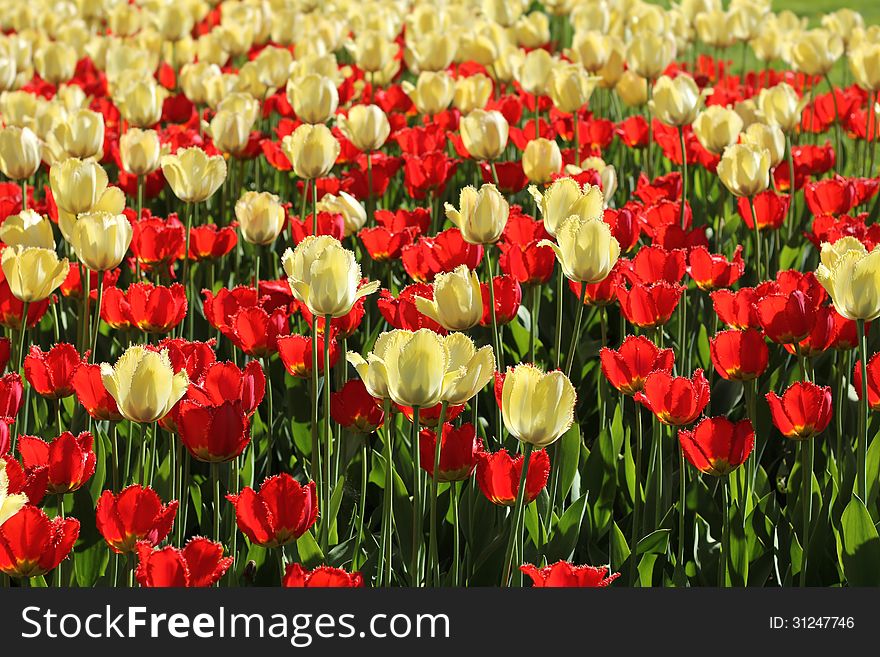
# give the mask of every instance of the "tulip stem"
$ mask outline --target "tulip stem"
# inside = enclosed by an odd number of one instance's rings
[[[686,145],[683,126],[679,126],[678,129],[681,153],[682,161],[681,166],[682,188],[682,195],[680,201],[680,227],[684,230],[686,226],[686,212],[688,193],[688,170]]]
[[[331,459],[330,428],[330,390],[331,386],[330,377],[331,370],[330,363],[330,330],[332,317],[328,313],[324,318],[323,355],[324,377],[324,384],[323,395],[324,399],[323,446],[324,452],[323,459],[323,478],[325,505],[323,510],[326,515],[321,528],[321,551],[326,555],[329,542],[329,532],[331,519],[329,518],[331,497],[330,464]],[[313,324],[317,326],[318,318],[317,316],[313,318]]]
[[[686,581],[685,566],[684,568],[685,561],[686,523],[686,467],[684,451],[679,447],[679,501],[678,554],[677,565]]]
[[[536,284],[530,285],[530,300],[531,304],[530,311],[530,324],[529,347],[529,362],[536,365],[536,344],[538,329],[538,319],[541,295],[541,288]]]
[[[494,286],[494,267],[491,252],[487,245],[486,254],[486,261],[489,279],[487,282],[489,297],[491,324],[493,341],[493,347],[495,354],[496,364],[496,368],[499,372],[504,371],[504,362],[502,346],[499,336],[496,309]],[[495,424],[495,433],[498,443],[502,445],[503,439],[503,426],[501,414],[501,408],[496,403]]]
[[[841,126],[840,117],[837,98],[834,85],[833,85],[827,72],[826,72],[824,76],[826,82],[827,82],[832,98],[835,115],[835,140],[837,148],[837,160],[839,163],[842,152],[841,133]]]
[[[573,116],[574,149],[574,160],[573,164],[578,167],[580,167],[580,144],[579,121],[578,111],[574,111]]]
[[[524,504],[524,499],[528,470],[532,452],[535,447],[530,443],[523,444],[523,458],[521,474],[513,514],[513,524],[511,527],[504,562],[504,569],[502,573],[501,587],[505,587],[509,586],[512,570],[514,547],[516,543]]]
[[[112,475],[113,491],[117,493],[120,489],[119,473],[119,448],[117,430],[117,422],[110,420],[109,424],[112,455]]]
[[[561,266],[558,267],[556,293],[556,320],[555,351],[555,368],[559,370],[561,361],[562,325],[563,295],[564,283],[564,275]]]
[[[857,449],[857,489],[859,497],[863,502],[867,500],[867,476],[866,463],[869,408],[867,370],[867,339],[864,319],[856,319],[859,344],[859,354],[861,365],[861,411],[859,419],[859,433]]]
[[[789,176],[789,203],[787,213],[787,236],[790,241],[794,231],[793,220],[793,216],[795,208],[796,193],[793,152],[792,145],[791,136],[786,133],[786,151]],[[753,221],[757,225],[754,213],[753,215]]]
[[[391,586],[392,560],[393,486],[393,437],[391,423],[391,404],[390,399],[383,399],[385,451],[385,484],[383,494],[383,508],[381,532],[381,551],[378,562],[378,572],[377,583],[386,586]]]
[[[371,150],[367,150],[366,154],[367,168],[367,191],[366,206],[367,222],[370,223],[373,216],[373,209],[374,203],[373,198],[373,179]]]
[[[323,497],[324,493],[322,478],[321,455],[319,441],[319,381],[318,328],[317,320],[313,318],[312,325],[311,347],[312,363],[311,392],[312,401],[311,408],[311,461],[310,465],[311,477],[315,482],[317,487],[321,512],[326,513],[326,501]],[[321,517],[321,525],[325,523],[325,518]]]
[[[756,283],[758,284],[763,280],[762,263],[762,241],[761,234],[759,229],[757,215],[754,202],[754,197],[749,197],[749,205],[754,228],[756,255],[756,269],[757,279]]]
[[[312,207],[313,211],[312,220],[313,235],[318,236],[318,212],[317,207],[318,201],[317,180],[312,181]]]
[[[102,276],[103,272],[98,272],[97,296],[96,303],[95,318],[93,328],[91,362],[95,362],[96,358],[98,338],[100,326],[102,301],[103,295],[103,283]]]
[[[461,482],[457,481],[451,483],[452,496],[453,502],[453,561],[452,584],[455,588],[460,586],[460,526],[459,510],[460,500],[460,492]]]
[[[410,575],[411,579],[411,586],[418,587],[421,583],[420,571],[421,551],[423,541],[422,520],[423,522],[422,509],[421,472],[420,455],[418,444],[420,417],[420,410],[419,406],[413,406],[412,436],[410,448],[412,453],[413,462],[413,512],[412,547]]]
[[[78,348],[81,353],[85,352],[86,348],[90,343],[90,332],[89,330],[91,321],[90,312],[90,275],[89,271],[84,265],[80,264],[79,269],[83,295],[82,300],[81,314],[79,320],[79,341]]]
[[[23,307],[21,323],[19,333],[19,346],[17,356],[17,360],[15,372],[19,373],[23,364],[25,344],[27,329],[28,312],[29,308],[29,302],[23,302]]]
[[[633,557],[631,564],[631,586],[635,586],[638,580],[638,569],[635,562],[636,550],[641,534],[642,488],[641,483],[642,461],[642,429],[641,408],[639,403],[634,401],[635,413],[635,438],[634,442],[635,480],[633,502],[633,519],[631,531],[631,553]]]
[[[653,180],[652,163],[653,123],[653,118],[649,109],[646,109],[646,116],[648,127],[647,152],[644,165],[649,181]],[[648,102],[645,107],[650,107],[649,103],[652,97],[652,84],[650,78],[646,78],[646,96]]]
[[[362,461],[360,500],[357,533],[354,546],[351,570],[356,571],[359,565],[360,551],[364,529],[364,519],[366,515],[366,495],[368,480],[368,442],[365,438],[362,443],[361,455]]]
[[[724,475],[722,483],[722,493],[723,497],[722,510],[723,517],[722,532],[722,542],[721,553],[719,557],[718,586],[723,588],[727,586],[727,577],[730,543],[730,506],[729,475]]]
[[[210,470],[211,487],[213,492],[213,531],[212,536],[215,541],[220,541],[220,496],[219,467],[219,463],[210,463]]]
[[[580,333],[587,287],[586,283],[582,281],[578,306],[574,328],[571,339],[569,350],[566,361],[565,370],[566,377],[570,378],[573,364],[574,356]],[[600,414],[602,409],[600,404]]]
[[[800,578],[800,586],[804,588],[807,584],[808,557],[810,538],[810,522],[812,502],[812,494],[813,444],[812,440],[802,441],[800,446],[801,456],[801,477],[802,535],[801,539],[802,547],[802,558]]]
[[[438,551],[437,502],[439,483],[439,477],[442,437],[447,412],[448,402],[442,401],[435,437],[435,444],[432,475],[432,492],[430,504],[430,533],[429,546],[430,582],[433,587],[440,586],[440,573]],[[419,444],[413,446],[414,452],[419,450]]]

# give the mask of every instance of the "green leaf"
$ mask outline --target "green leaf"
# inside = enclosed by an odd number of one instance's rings
[[[665,554],[668,548],[671,529],[658,529],[649,534],[641,539],[638,543],[636,550],[636,555],[653,554]]]
[[[842,544],[843,552],[841,556],[847,581],[852,586],[880,586],[880,570],[877,566],[880,561],[880,537],[864,504],[857,496],[853,496],[842,515]]]
[[[611,561],[613,565],[618,566],[625,563],[630,555],[630,550],[627,544],[627,541],[616,522],[613,522],[610,530],[611,536],[610,546],[611,548]]]
[[[548,562],[571,559],[576,546],[586,506],[588,493],[578,498],[572,505],[568,507],[552,531],[552,537],[546,548]]]
[[[559,491],[560,499],[565,499],[571,489],[579,464],[581,444],[581,438],[580,429],[577,423],[574,423],[570,429],[563,435],[560,441],[558,449],[559,459]]]
[[[698,353],[700,362],[703,368],[709,370],[712,366],[710,352],[710,345],[706,325],[705,323],[699,325],[699,332],[697,342]]]
[[[337,519],[339,514],[339,510],[343,497],[345,482],[345,477],[342,475],[336,483],[331,496],[330,505],[330,510],[329,518],[331,522],[329,534],[329,542],[335,545],[338,541],[338,526]]]
[[[296,546],[300,561],[306,568],[314,568],[322,563],[324,556],[311,531],[306,531],[297,541]]]

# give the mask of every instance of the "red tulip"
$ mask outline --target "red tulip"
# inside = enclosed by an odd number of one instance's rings
[[[735,330],[721,331],[710,340],[710,350],[711,358],[717,372],[722,378],[730,380],[748,381],[759,377],[766,369],[769,359],[769,350],[762,334],[754,329],[747,329],[743,331]]]
[[[523,454],[511,457],[504,448],[496,452],[483,452],[478,455],[476,478],[481,491],[488,500],[497,505],[506,506],[513,506],[516,502],[523,465]],[[531,456],[526,481],[526,488],[524,492],[524,504],[530,504],[546,486],[550,470],[550,460],[545,449],[534,451]]]
[[[94,438],[90,432],[82,432],[77,437],[67,430],[49,444],[36,436],[20,435],[18,447],[26,471],[45,466],[48,470],[48,493],[60,495],[78,490],[93,476],[96,466],[96,456],[94,450]]]
[[[605,279],[598,283],[587,285],[583,300],[586,306],[595,306],[600,307],[614,304],[618,299],[617,295],[618,289],[621,285],[621,281],[622,277],[616,265]],[[580,300],[582,289],[580,282],[568,280],[568,283],[570,291]]]
[[[6,472],[8,479],[8,494],[15,494],[23,493],[27,496],[28,504],[39,505],[47,493],[48,481],[48,467],[42,466],[26,470],[16,458],[9,453],[0,457],[6,464]]]
[[[134,552],[138,543],[143,541],[154,547],[164,540],[172,528],[178,507],[178,500],[173,500],[165,506],[156,492],[150,488],[135,484],[124,489],[116,495],[110,490],[103,490],[96,507],[96,526],[109,547],[117,554]]]
[[[352,336],[360,326],[365,314],[364,304],[365,300],[363,297],[356,301],[351,310],[345,315],[331,319],[331,331],[333,336],[337,339],[341,340]],[[311,330],[313,323],[313,315],[305,303],[296,301],[296,306]],[[325,321],[323,317],[318,317],[318,333],[323,336]]]
[[[506,275],[493,277],[493,287],[495,304],[495,315],[497,324],[502,325],[507,324],[515,318],[519,309],[522,299],[522,290],[520,284],[514,277]],[[480,283],[481,288],[483,308],[483,315],[480,321],[481,326],[492,326],[491,307],[488,283]]]
[[[833,414],[831,388],[827,386],[819,386],[810,382],[795,382],[780,397],[773,392],[767,393],[766,399],[770,407],[772,421],[778,430],[787,438],[795,440],[806,440],[822,432],[829,424]]]
[[[647,204],[653,204],[663,200],[667,200],[674,201],[680,198],[682,190],[682,180],[680,172],[676,171],[670,173],[656,178],[652,181],[643,173],[639,173],[635,194],[640,199]]]
[[[403,165],[404,159],[398,156],[389,156],[379,151],[375,151],[370,155],[371,176],[368,176],[367,167],[367,156],[363,154],[358,155],[354,162],[354,166],[349,167],[346,172],[342,184],[347,186],[350,193],[358,199],[365,199],[369,197],[380,198],[385,194],[392,179]]]
[[[643,389],[645,380],[650,373],[657,370],[671,372],[674,364],[674,352],[670,349],[660,349],[645,336],[627,336],[617,350],[604,347],[600,349],[600,361],[603,374],[616,389],[624,394],[633,395]]]
[[[828,299],[828,293],[812,272],[802,272],[795,270],[784,270],[778,272],[774,283],[773,292],[769,291],[762,295],[773,293],[788,295],[796,291],[803,293],[807,298],[807,302],[817,309]],[[761,292],[762,286],[758,286]]]
[[[280,337],[277,341],[278,353],[285,368],[290,375],[300,378],[312,378],[312,339],[298,334]],[[339,350],[336,339],[331,339],[329,351],[331,369],[334,367],[339,358]],[[318,370],[322,375],[324,371],[324,360],[323,356],[324,344],[324,337],[319,335],[318,340]]]
[[[871,409],[875,411],[880,410],[880,353],[876,353],[867,362],[868,403]],[[862,376],[862,369],[860,360],[856,362],[853,373],[853,383],[859,399],[863,399]]]
[[[69,555],[79,534],[80,522],[74,518],[49,518],[43,511],[33,505],[26,505],[0,527],[0,571],[15,578],[40,576],[54,569]]]
[[[197,261],[220,258],[231,252],[237,243],[237,235],[234,225],[219,227],[213,223],[199,226],[194,226],[191,230],[190,235],[189,258]]]
[[[629,323],[644,329],[648,329],[663,325],[670,319],[685,288],[665,281],[659,281],[652,284],[635,284],[628,290],[624,284],[617,288],[617,295],[620,303],[621,311]]]
[[[863,213],[855,217],[844,215],[837,217],[830,215],[821,215],[814,218],[810,233],[804,234],[819,250],[824,242],[834,243],[843,237],[848,236],[854,237],[864,244],[867,250],[872,250],[880,241],[880,224],[874,223],[866,225],[867,214]]]
[[[115,399],[109,394],[104,386],[99,365],[83,363],[78,366],[71,379],[71,383],[79,402],[91,417],[97,420],[103,420],[118,421],[123,419],[118,409]]]
[[[438,473],[438,481],[443,482],[463,481],[469,478],[477,466],[479,456],[483,451],[483,441],[477,436],[474,424],[466,423],[457,429],[448,422],[444,424],[442,433],[440,457],[440,467]],[[436,444],[436,432],[429,429],[422,429],[419,438],[420,466],[433,478]]]
[[[212,365],[216,362],[216,355],[213,349],[217,341],[212,338],[206,342],[188,341],[182,338],[165,338],[158,343],[159,350],[167,349],[174,373],[185,370],[191,383],[201,383]]]
[[[523,190],[528,183],[528,179],[525,174],[521,161],[517,160],[499,161],[494,163],[494,174],[491,166],[485,162],[480,163],[481,176],[484,183],[494,183],[496,173],[498,180],[498,188],[503,194],[508,195],[516,194]]]
[[[67,276],[59,288],[63,296],[81,299],[83,295],[83,290],[80,277],[80,265],[73,263],[69,264],[69,271]],[[105,271],[101,277],[103,289],[106,290],[116,285],[121,274],[121,270],[117,268],[109,271]],[[89,292],[90,298],[94,303],[97,299],[97,288],[99,277],[99,272],[91,271],[89,277],[90,281]]]
[[[797,355],[812,358],[824,353],[830,346],[835,337],[835,320],[833,315],[837,312],[830,306],[821,306],[816,310],[815,321],[808,335],[798,343],[787,343],[783,345],[784,349],[793,355]]]
[[[175,214],[170,214],[167,220],[157,217],[148,217],[132,222],[133,234],[130,248],[133,255],[140,263],[152,267],[171,264],[177,259],[183,257],[185,246],[185,228]]]
[[[433,300],[433,287],[426,283],[414,283],[402,289],[396,299],[386,288],[380,291],[377,305],[383,317],[394,328],[414,331],[424,328],[428,328],[442,335],[446,335],[446,330],[430,317],[421,313],[416,307],[415,298],[421,297]]]
[[[24,370],[26,379],[38,394],[49,399],[58,399],[70,396],[74,393],[72,377],[79,364],[84,360],[72,345],[64,343],[57,343],[48,352],[44,352],[36,345],[31,346],[29,354],[24,358]]]
[[[112,328],[117,330],[126,331],[131,329],[133,324],[130,304],[125,293],[117,287],[109,287],[104,290],[100,312],[101,319]]]
[[[442,405],[439,403],[434,406],[420,409],[420,423],[423,427],[436,428],[439,422],[439,417]],[[444,422],[453,422],[463,411],[466,405],[449,405],[447,408]],[[408,421],[413,422],[414,414],[412,407],[394,404],[394,407],[404,415]]]
[[[632,250],[638,242],[641,232],[641,226],[634,212],[626,207],[617,209],[611,208],[605,208],[603,218],[604,222],[610,226],[612,234],[618,242],[623,252],[628,252]]]
[[[282,587],[287,588],[356,588],[364,586],[363,578],[360,572],[349,573],[342,569],[328,566],[320,566],[311,571],[305,570],[299,563],[291,563],[286,566],[285,573],[282,580]]]
[[[754,448],[754,431],[751,422],[747,419],[734,423],[724,417],[703,418],[691,431],[680,429],[678,433],[679,442],[685,458],[700,472],[718,477],[727,475],[745,462]]]
[[[742,276],[745,270],[745,266],[742,256],[742,246],[737,246],[733,258],[729,261],[721,254],[712,254],[705,247],[697,246],[689,251],[689,266],[688,271],[698,287],[706,291],[711,291],[721,288],[728,288]]]
[[[758,319],[768,338],[780,344],[800,342],[811,332],[816,320],[816,311],[806,295],[798,290],[788,294],[771,294],[758,300],[756,304]]]
[[[329,235],[341,241],[345,236],[345,223],[343,214],[320,211],[318,215],[317,235]],[[298,217],[292,217],[290,221],[291,234],[294,244],[300,244],[305,238],[314,234],[314,226],[313,215],[309,214],[302,218]]]
[[[429,229],[431,221],[431,211],[427,208],[417,207],[410,210],[402,209],[398,209],[394,212],[382,209],[374,211],[374,217],[377,225],[383,227],[392,232],[411,231],[415,234],[426,234]]]
[[[202,405],[187,398],[179,403],[176,422],[181,440],[193,457],[199,460],[212,463],[225,462],[239,456],[250,442],[250,430],[248,418],[240,401],[226,401],[218,405]]]
[[[830,308],[833,326],[829,348],[840,350],[850,350],[858,347],[857,326],[855,321],[846,318],[839,314],[832,306]],[[867,334],[871,323],[866,321],[865,326],[866,335]]]
[[[430,124],[425,126],[416,126],[403,128],[394,133],[393,137],[404,154],[419,156],[435,151],[442,151],[446,149],[447,136],[445,130],[438,124]]]
[[[766,190],[755,196],[753,200],[755,212],[757,218],[758,230],[762,231],[769,230],[777,230],[781,228],[788,213],[791,196],[786,194],[779,194],[771,190]],[[737,203],[738,212],[749,230],[754,230],[754,223],[749,198],[740,196]]]
[[[210,290],[202,289],[205,316],[211,326],[224,333],[231,332],[234,317],[240,310],[246,308],[258,307],[262,304],[255,288],[246,286],[238,286],[232,289],[222,288],[214,295]]]
[[[430,283],[437,273],[450,272],[458,266],[464,264],[470,269],[476,269],[483,257],[483,246],[471,244],[464,241],[458,228],[451,228],[437,234],[435,237],[421,236],[418,241],[402,249],[402,262],[405,270],[412,279],[418,282]]]
[[[677,223],[658,227],[651,235],[651,243],[661,246],[667,250],[680,248],[685,249],[690,249],[698,246],[709,247],[709,243],[706,234],[705,227],[698,227],[688,231],[684,230]]]
[[[0,418],[15,418],[20,410],[23,399],[23,386],[21,376],[17,373],[10,373],[0,377]]]
[[[640,248],[628,266],[630,267],[621,270],[631,283],[636,284],[640,283],[647,284],[663,281],[674,285],[680,283],[686,272],[686,254],[684,250],[678,249],[669,251],[662,247],[653,245]]]
[[[692,220],[692,211],[689,205],[685,205],[685,222],[683,227],[681,223],[681,201],[668,199],[661,199],[643,208],[638,217],[648,235],[653,236],[661,229],[673,225],[685,230],[690,229]]]
[[[843,177],[838,177],[824,179],[804,185],[804,196],[810,212],[815,216],[824,214],[831,215],[839,215],[848,213],[856,204],[856,191],[852,183]]]
[[[442,194],[447,183],[456,172],[459,161],[449,157],[443,151],[432,151],[419,156],[404,155],[404,184],[410,197],[417,200],[425,198],[429,193],[435,195]]]
[[[552,275],[555,263],[555,256],[551,248],[546,246],[537,247],[537,243],[542,239],[550,239],[542,221],[536,221],[524,214],[511,212],[498,246],[501,253],[499,260],[500,269],[505,273],[514,277],[522,284],[542,284],[547,282]]]
[[[154,285],[147,282],[141,282],[130,285],[126,294],[133,324],[143,331],[153,333],[167,333],[179,325],[186,315],[187,311],[187,300],[184,286],[178,283],[174,283],[169,287]]]
[[[12,295],[9,285],[3,273],[0,269],[0,325],[17,331],[21,328],[24,310],[24,303]],[[28,304],[27,321],[27,328],[33,328],[42,318],[49,306],[49,299]]]
[[[370,395],[364,384],[358,377],[346,382],[341,390],[331,393],[330,410],[333,421],[348,430],[366,434],[372,433],[381,425],[384,419],[384,412],[377,400]]]
[[[759,298],[755,288],[742,288],[735,292],[725,289],[715,291],[710,294],[715,312],[724,324],[734,329],[761,328],[755,305]]]
[[[283,310],[275,310],[271,314],[259,307],[242,308],[231,319],[231,325],[222,333],[227,337],[240,349],[247,355],[257,358],[267,358],[279,350],[278,344],[280,339],[288,335],[289,330],[287,316]]]
[[[227,495],[227,499],[234,505],[237,525],[253,544],[266,548],[280,547],[299,538],[315,523],[318,515],[318,506],[315,482],[310,482],[303,487],[290,474],[282,473],[265,479],[258,493],[249,487],[244,487],[240,493]]]
[[[357,235],[372,260],[382,262],[399,259],[402,254],[402,250],[412,244],[415,238],[415,232],[409,229],[398,232],[393,232],[383,226],[378,226],[361,229]]]
[[[645,148],[648,144],[648,124],[644,117],[640,115],[635,115],[623,120],[616,126],[615,130],[625,144],[631,148]]]
[[[5,370],[10,358],[11,350],[11,342],[9,338],[3,337],[0,340],[0,372]]]
[[[193,537],[182,550],[171,546],[156,549],[146,541],[139,542],[136,547],[138,563],[135,573],[135,578],[141,587],[155,588],[166,587],[209,587],[214,585],[226,572],[233,563],[233,557],[223,557],[223,545],[203,537]]]
[[[646,377],[643,390],[635,395],[635,400],[647,407],[663,424],[681,426],[693,423],[701,414],[709,401],[710,389],[702,369],[697,369],[691,378],[673,375],[665,371],[654,371]]]
[[[191,384],[187,391],[187,398],[201,405],[220,406],[226,401],[236,401],[241,403],[242,410],[248,417],[252,416],[263,399],[266,387],[266,381],[262,365],[257,360],[250,360],[242,370],[230,362],[214,362],[207,367],[203,376],[196,385]]]
[[[609,574],[609,569],[605,567],[595,567],[587,565],[574,565],[565,561],[559,561],[554,564],[539,568],[531,564],[524,564],[520,567],[520,571],[531,578],[535,588],[544,587],[548,588],[561,587],[601,588],[606,587],[619,577],[620,573]]]

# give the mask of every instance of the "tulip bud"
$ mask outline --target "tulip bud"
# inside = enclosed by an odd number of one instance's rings
[[[133,231],[128,219],[122,214],[115,215],[104,212],[92,212],[79,215],[72,232],[70,243],[79,260],[91,271],[103,272],[117,267],[123,260],[131,242]]]
[[[816,271],[816,277],[829,294],[838,313],[847,319],[872,321],[880,317],[880,257],[880,249],[875,248],[869,252],[861,242],[853,237],[847,236],[838,240],[833,244],[823,242],[820,257],[821,263]]]
[[[163,40],[175,42],[184,39],[192,32],[194,25],[193,12],[190,3],[169,3],[159,7],[154,19],[157,28]]]
[[[719,106],[713,105],[700,112],[693,123],[694,133],[705,149],[714,154],[720,154],[729,146],[736,142],[743,127],[743,121],[734,110]]]
[[[336,123],[343,135],[358,149],[365,152],[370,152],[382,148],[390,133],[390,125],[386,114],[381,108],[375,105],[364,105],[358,104],[350,109],[347,116],[338,116]]]
[[[800,122],[802,110],[808,102],[808,97],[799,98],[795,90],[788,83],[782,82],[773,87],[761,89],[757,98],[757,106],[764,118],[769,124],[779,126],[784,133],[789,133],[796,129]]]
[[[0,94],[0,113],[6,126],[29,127],[33,127],[34,118],[37,112],[37,99],[36,95],[25,91],[20,90],[18,91],[5,91]]]
[[[612,40],[606,35],[597,31],[590,31],[576,34],[569,54],[572,60],[578,63],[589,73],[596,73],[605,66],[609,59],[612,49]]]
[[[3,250],[0,265],[8,283],[13,296],[26,303],[41,301],[48,298],[55,289],[59,287],[70,271],[67,258],[59,260],[54,250],[36,247],[10,246]]]
[[[533,49],[539,48],[550,42],[549,16],[541,11],[535,11],[519,18],[513,29],[517,44],[521,47]]]
[[[6,91],[15,88],[17,75],[17,67],[15,58],[4,54],[0,54],[0,91]]]
[[[23,128],[11,126],[0,130],[0,170],[4,175],[13,180],[25,180],[34,175],[40,167],[41,159],[39,138],[27,127]]]
[[[537,246],[549,246],[554,250],[563,272],[568,279],[587,284],[594,284],[603,281],[617,262],[620,254],[620,245],[612,235],[609,225],[601,219],[593,218],[583,218],[573,215],[562,222],[556,233],[556,244],[549,240],[541,240]]]
[[[55,242],[51,222],[46,218],[32,210],[25,210],[17,214],[8,216],[0,226],[0,241],[9,246],[36,247],[53,250],[55,249]]]
[[[210,133],[216,147],[222,152],[238,157],[248,146],[251,129],[253,125],[248,116],[242,113],[220,110],[213,117],[210,124]]]
[[[162,116],[163,105],[167,92],[151,78],[145,78],[132,81],[114,93],[114,99],[122,117],[132,126],[138,128],[148,128],[157,124]]]
[[[509,213],[509,204],[493,184],[484,184],[478,192],[473,186],[467,186],[460,191],[460,201],[458,211],[449,203],[445,204],[446,217],[458,227],[464,240],[472,244],[491,244],[497,242],[506,226]]]
[[[76,51],[72,46],[59,42],[50,42],[37,50],[34,56],[34,63],[41,78],[56,86],[68,81],[73,78],[77,61]]]
[[[555,63],[553,58],[546,50],[536,49],[528,53],[514,69],[514,75],[517,81],[526,92],[536,95],[545,95],[547,91],[547,84]]]
[[[264,245],[271,244],[278,236],[285,226],[287,216],[278,196],[265,192],[246,191],[235,204],[235,214],[239,224],[243,238],[251,244]]]
[[[722,182],[732,194],[738,197],[747,197],[752,198],[769,187],[770,151],[753,144],[745,143],[732,145],[725,150],[717,168],[717,173]]]
[[[354,41],[346,44],[357,66],[368,73],[372,73],[382,71],[394,57],[396,52],[396,45],[383,34],[377,31],[368,30],[358,33]]]
[[[165,416],[184,395],[189,385],[189,379],[185,370],[175,373],[171,363],[167,349],[155,351],[141,345],[133,345],[128,348],[112,367],[109,363],[101,363],[101,377],[107,391],[115,400],[120,412],[125,418],[134,422],[145,423],[155,422]]]
[[[138,128],[130,128],[119,138],[119,146],[122,168],[131,175],[144,176],[153,172],[159,168],[162,149],[158,135],[155,130],[142,130]]]
[[[508,122],[502,114],[496,110],[485,111],[478,108],[460,120],[460,133],[463,144],[468,153],[477,160],[492,161],[499,158],[507,145],[509,130]]]
[[[539,138],[528,142],[522,156],[522,164],[524,172],[529,181],[540,184],[549,182],[554,174],[559,173],[562,167],[562,156],[557,143],[543,138]]]
[[[198,61],[200,62],[185,65],[180,71],[179,82],[185,96],[193,103],[198,106],[204,106],[207,102],[207,90],[206,86],[209,80],[213,78],[222,78],[222,72],[219,66],[215,64],[211,64],[205,61]]]
[[[332,80],[317,74],[309,74],[303,77],[289,80],[287,84],[287,98],[298,118],[306,123],[313,124],[324,123],[332,117],[338,106],[339,99],[336,87]]]
[[[91,210],[107,188],[108,180],[107,174],[99,164],[91,159],[82,160],[75,158],[70,158],[50,168],[50,184],[54,200],[59,209],[72,215],[76,215]]]
[[[876,92],[880,87],[880,43],[864,43],[851,52],[849,58],[849,67],[857,84],[862,89],[869,92]]]
[[[648,96],[647,89],[648,81],[631,70],[627,70],[621,77],[615,86],[615,90],[622,101],[629,107],[636,108],[643,106],[648,102]]]
[[[796,70],[807,75],[826,75],[844,52],[844,42],[839,36],[823,29],[814,29],[794,37],[788,53],[792,64]]]
[[[211,197],[225,180],[227,173],[226,163],[223,157],[219,155],[209,156],[200,147],[190,147],[180,150],[172,155],[163,155],[160,161],[163,173],[174,193],[180,200],[189,203],[199,203]]]
[[[282,150],[291,163],[295,174],[299,177],[308,180],[319,178],[327,175],[332,168],[340,151],[339,143],[328,128],[322,124],[311,125],[303,123],[292,134],[285,136],[282,142]]]
[[[481,8],[484,15],[491,21],[503,27],[512,27],[523,13],[524,3],[518,0],[482,0]]]
[[[588,75],[584,69],[578,64],[560,64],[551,71],[547,87],[548,92],[554,104],[559,111],[570,114],[577,112],[588,103],[593,92],[601,78]]]
[[[756,58],[763,62],[768,63],[776,59],[781,58],[783,53],[784,37],[781,33],[776,25],[770,23],[766,23],[762,26],[760,31],[749,43]]]
[[[475,110],[484,108],[492,95],[493,85],[491,79],[482,74],[477,74],[467,77],[459,78],[455,83],[455,90],[452,105],[465,116]]]
[[[707,91],[700,91],[693,79],[687,75],[679,75],[673,79],[664,75],[659,78],[654,86],[652,98],[648,103],[649,108],[653,116],[665,124],[678,127],[692,124],[703,104]]]
[[[476,326],[482,317],[483,311],[481,288],[476,272],[468,269],[466,265],[460,265],[451,272],[437,274],[433,283],[433,300],[415,296],[415,301],[418,311],[428,316],[449,331],[464,331]]]
[[[631,70],[641,77],[651,80],[657,79],[666,69],[676,55],[676,45],[674,37],[669,34],[661,34],[649,32],[642,33],[630,43],[626,58]]]
[[[759,148],[764,148],[770,153],[770,164],[771,168],[778,166],[782,161],[785,156],[786,143],[784,134],[778,126],[761,123],[752,123],[745,131],[742,135],[742,142],[752,144]]]
[[[285,85],[289,79],[289,75],[293,60],[292,55],[289,50],[275,46],[268,46],[262,50],[255,60],[258,68],[260,78],[268,87],[274,91]]]
[[[451,77],[444,72],[421,72],[415,86],[405,81],[402,85],[403,90],[410,98],[420,113],[426,115],[434,115],[446,109],[451,102],[455,91],[455,86]]]
[[[349,313],[357,300],[378,290],[379,283],[374,281],[361,286],[361,271],[353,252],[344,248],[333,236],[308,236],[293,249],[287,249],[281,260],[294,297],[305,304],[314,316],[340,317]]]
[[[417,72],[426,71],[438,72],[447,69],[455,57],[457,46],[455,38],[451,35],[440,32],[431,32],[407,41],[407,49],[405,55],[412,64],[410,68]]]
[[[569,379],[560,371],[545,373],[535,366],[528,364],[521,364],[507,370],[501,392],[501,407],[504,424],[509,433],[522,442],[541,448],[553,443],[570,428],[574,420],[575,390]]]
[[[367,220],[366,212],[363,206],[357,199],[347,192],[341,191],[338,196],[331,194],[325,194],[318,204],[318,212],[327,212],[342,215],[344,223],[344,236],[349,236],[355,233],[364,226]]]
[[[68,156],[83,159],[94,157],[99,159],[103,156],[104,136],[104,119],[102,114],[88,109],[80,109],[68,116],[67,121],[59,125],[55,133],[59,140],[61,146]]]

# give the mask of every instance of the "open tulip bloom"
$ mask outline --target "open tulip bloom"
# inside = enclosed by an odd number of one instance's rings
[[[870,546],[879,511],[880,356],[874,326],[880,318],[880,183],[877,158],[880,57],[877,28],[849,9],[801,19],[747,3],[622,3],[614,15],[569,0],[370,4],[367,12],[345,0],[333,12],[311,0],[265,13],[249,2],[65,3],[64,21],[76,38],[44,20],[6,19],[0,68],[0,556],[0,586],[283,586],[287,587],[498,586],[880,586]]]

